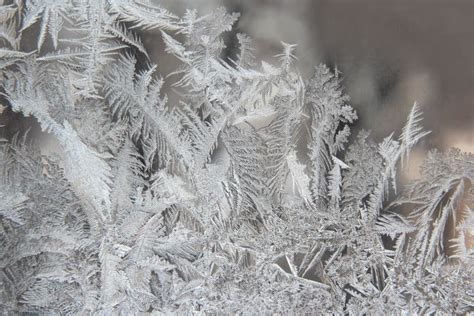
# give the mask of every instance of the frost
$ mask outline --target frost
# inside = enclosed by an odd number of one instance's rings
[[[324,65],[318,65],[308,81],[297,72],[297,45],[284,43],[272,62],[258,61],[249,36],[237,33],[238,52],[234,60],[222,57],[228,35],[240,15],[219,8],[204,16],[190,9],[181,18],[148,0],[53,0],[47,1],[9,1],[0,7],[0,36],[5,47],[0,49],[1,94],[10,110],[33,118],[40,128],[58,143],[58,154],[42,155],[35,138],[24,132],[0,141],[0,311],[4,314],[51,314],[108,315],[181,314],[468,314],[474,310],[473,253],[473,203],[474,157],[453,149],[447,153],[431,152],[422,167],[420,179],[405,187],[397,188],[397,171],[407,162],[411,149],[428,133],[421,128],[421,108],[415,103],[399,136],[390,135],[378,143],[363,131],[352,141],[350,126],[357,118],[339,76]],[[171,54],[178,65],[171,74],[162,74],[139,38],[143,31],[151,32],[166,45],[162,53]],[[22,34],[37,31],[36,51],[21,51]],[[171,85],[174,95],[168,99],[164,93]]]

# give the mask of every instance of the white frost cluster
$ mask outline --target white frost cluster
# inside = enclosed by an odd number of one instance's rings
[[[256,60],[249,36],[236,34],[239,50],[235,57],[225,57],[225,40],[239,16],[219,8],[204,17],[190,9],[181,18],[146,0],[11,0],[0,6],[0,91],[8,108],[3,115],[14,112],[33,117],[42,131],[54,138],[63,152],[60,158],[42,155],[30,134],[22,133],[0,140],[0,314],[74,315],[309,314],[365,315],[400,314],[465,314],[474,312],[473,246],[474,156],[454,149],[447,153],[430,152],[421,171],[421,177],[403,190],[396,189],[396,170],[406,161],[413,146],[428,133],[420,127],[421,111],[415,103],[399,138],[392,134],[377,144],[363,131],[351,140],[349,125],[358,118],[341,88],[339,76],[323,65],[317,66],[311,79],[302,78],[296,66],[295,45],[284,43],[274,63]],[[179,66],[163,80],[139,38],[142,31],[154,32]],[[34,50],[25,52],[26,40],[31,32],[38,32]],[[173,96],[168,101],[164,86]]]

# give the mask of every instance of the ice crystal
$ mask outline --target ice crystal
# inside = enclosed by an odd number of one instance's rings
[[[1,29],[0,70],[2,94],[9,110],[33,117],[43,131],[58,143],[58,155],[45,155],[30,134],[16,135],[0,141],[0,310],[2,314],[140,315],[145,314],[462,314],[473,312],[473,155],[453,150],[446,154],[431,152],[422,168],[421,178],[401,191],[396,184],[396,171],[406,163],[414,144],[427,135],[420,125],[421,111],[415,103],[398,138],[391,135],[377,144],[365,131],[350,143],[350,124],[358,118],[341,86],[341,78],[324,65],[315,66],[314,75],[306,81],[297,70],[296,45],[284,43],[275,63],[257,61],[248,35],[236,34],[240,48],[235,60],[223,57],[224,37],[239,17],[220,8],[203,17],[189,9],[182,18],[147,0],[81,0],[27,1],[7,1],[0,8]],[[139,36],[142,31],[153,32],[179,65],[164,80],[159,65],[153,64]],[[37,32],[36,45],[24,45],[23,34]],[[166,80],[176,95],[169,100],[163,91]]]

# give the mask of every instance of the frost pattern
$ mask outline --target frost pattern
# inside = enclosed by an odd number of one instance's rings
[[[466,314],[474,311],[473,252],[473,202],[474,156],[454,149],[446,154],[431,151],[422,167],[421,177],[399,193],[396,172],[409,158],[410,151],[428,132],[422,130],[420,107],[415,103],[398,138],[392,134],[377,144],[364,130],[350,143],[350,126],[358,118],[342,89],[339,74],[319,64],[308,81],[301,77],[296,66],[295,45],[284,43],[274,63],[257,61],[248,35],[236,34],[240,49],[235,59],[223,58],[224,37],[240,16],[219,8],[204,17],[189,9],[182,18],[147,0],[94,0],[14,1],[0,6],[0,37],[4,46],[0,51],[1,89],[10,110],[34,117],[43,132],[47,133],[59,143],[61,156],[45,156],[27,133],[1,140],[0,167],[0,311],[4,314],[140,315],[145,314],[420,314]],[[167,53],[173,55],[180,66],[165,79],[177,92],[171,103],[162,91],[165,83],[157,65],[152,64],[138,34],[144,30],[158,32]],[[37,29],[35,51],[22,51],[22,34]]]

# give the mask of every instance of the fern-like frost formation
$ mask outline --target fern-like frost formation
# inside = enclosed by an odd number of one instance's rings
[[[256,61],[250,37],[237,33],[239,48],[235,58],[224,58],[225,36],[240,16],[219,8],[204,17],[189,9],[181,18],[148,0],[12,0],[0,5],[0,71],[2,100],[7,108],[4,113],[16,112],[33,117],[42,131],[58,145],[53,154],[46,154],[34,136],[24,132],[0,140],[0,311],[2,315],[123,315],[306,314],[369,315],[396,314],[466,314],[474,311],[473,252],[473,204],[474,156],[454,149],[446,153],[429,152],[418,179],[405,188],[397,188],[397,170],[408,164],[412,148],[429,133],[421,128],[421,108],[415,103],[398,138],[393,134],[376,143],[365,130],[350,139],[350,125],[358,118],[341,86],[341,78],[324,65],[318,65],[310,79],[302,78],[297,68],[295,45],[284,43],[274,62]],[[171,74],[160,74],[160,64],[154,66],[139,36],[147,31],[166,46],[163,53],[172,55],[177,66]],[[35,32],[37,43],[25,42]]]

